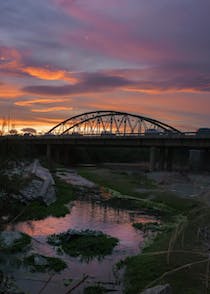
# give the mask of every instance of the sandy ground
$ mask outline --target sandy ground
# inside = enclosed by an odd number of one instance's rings
[[[200,198],[209,202],[210,205],[210,173],[200,174],[183,173],[177,172],[152,172],[147,174],[148,178],[152,179],[161,187],[169,191],[173,192],[179,196],[184,197]]]
[[[206,173],[198,174],[182,172],[161,172],[157,171],[155,172],[150,172],[146,174],[148,178],[152,179],[158,184],[158,188],[154,190],[165,191],[169,191],[174,193],[178,196],[182,197],[198,198],[204,201],[210,205],[210,173]],[[84,186],[82,187],[92,188],[96,187],[96,184],[78,175],[74,169],[61,169],[57,171],[56,175],[65,181],[73,185],[78,186]],[[141,192],[146,192],[151,191],[143,188],[139,188],[138,191]],[[130,165],[129,168],[130,171]]]
[[[71,169],[61,169],[56,172],[56,176],[60,178],[68,183],[69,183],[75,186],[80,186],[89,188],[93,188],[96,187],[96,184],[88,180],[77,174],[75,170]]]

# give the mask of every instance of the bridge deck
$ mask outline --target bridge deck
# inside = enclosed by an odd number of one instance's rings
[[[35,145],[39,144],[44,145],[64,145],[81,146],[85,146],[92,147],[90,146],[106,147],[104,146],[111,147],[175,147],[177,148],[182,147],[200,149],[210,149],[210,137],[196,136],[175,135],[167,136],[162,136],[151,136],[4,136],[0,137],[0,143],[11,143],[30,144]]]

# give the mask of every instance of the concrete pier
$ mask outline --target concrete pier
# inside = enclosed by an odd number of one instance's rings
[[[156,155],[157,151],[155,147],[150,147],[150,158],[149,169],[150,171],[154,171],[156,167]]]

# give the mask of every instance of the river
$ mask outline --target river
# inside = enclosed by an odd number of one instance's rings
[[[74,293],[83,293],[84,288],[99,283],[108,289],[113,290],[117,293],[123,293],[123,270],[116,271],[116,263],[124,259],[129,256],[136,255],[141,249],[144,243],[144,233],[131,226],[135,222],[140,222],[142,223],[154,221],[154,217],[146,215],[142,212],[138,211],[131,211],[124,209],[118,209],[105,205],[99,201],[90,201],[88,195],[83,200],[75,200],[69,207],[69,213],[64,217],[48,217],[43,220],[30,221],[20,222],[7,227],[8,230],[17,230],[25,233],[33,237],[31,247],[28,252],[23,253],[4,255],[3,260],[5,262],[0,264],[0,268],[3,268],[4,272],[11,276],[12,275],[20,289],[26,293],[33,294],[41,293],[44,294],[64,294],[68,292],[69,288],[74,287],[86,274],[89,278],[72,292]],[[79,257],[72,257],[64,253],[60,256],[55,248],[47,243],[47,236],[67,231],[69,229],[83,230],[87,229],[99,231],[119,239],[119,243],[113,250],[112,254],[108,255],[100,259],[83,260]],[[27,268],[15,262],[15,258],[22,258],[32,253],[36,253],[47,256],[58,257],[64,260],[68,266],[65,270],[57,274],[32,272]],[[73,185],[87,187],[95,187],[94,183],[90,182],[76,174],[74,170],[62,170],[62,173],[56,173],[59,177]],[[66,279],[72,279],[71,285],[67,287],[63,284]],[[41,290],[45,284],[46,284],[45,290]],[[50,283],[46,283],[50,277]]]
[[[61,258],[67,263],[68,268],[57,274],[53,275],[46,287],[41,293],[46,294],[65,294],[71,285],[72,287],[80,281],[84,275],[88,275],[88,279],[72,293],[83,293],[84,288],[88,286],[93,285],[99,282],[107,288],[115,291],[115,293],[122,293],[123,289],[122,277],[123,271],[118,271],[114,270],[116,263],[125,258],[139,253],[144,242],[144,237],[143,232],[135,229],[131,224],[135,222],[151,222],[155,219],[138,211],[132,211],[113,208],[100,203],[93,202],[86,200],[76,200],[68,213],[65,217],[58,218],[54,217],[48,217],[43,220],[20,222],[7,229],[18,230],[27,234],[33,237],[31,250],[26,254],[34,253]],[[47,235],[63,232],[71,228],[80,230],[83,229],[89,229],[101,231],[119,239],[119,243],[114,249],[111,255],[107,255],[103,259],[99,260],[95,258],[91,260],[82,260],[78,257],[71,257],[65,254],[59,255],[53,247],[46,242]],[[34,294],[38,293],[50,276],[50,273],[43,273],[31,272],[24,266],[16,267],[10,256],[8,256],[7,261],[4,265],[4,271],[14,276],[17,283],[20,288],[27,293]],[[67,288],[64,284],[65,279],[73,279],[73,283]]]

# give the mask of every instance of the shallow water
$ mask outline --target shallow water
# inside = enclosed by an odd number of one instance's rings
[[[115,264],[126,257],[137,254],[141,249],[144,240],[142,232],[132,227],[132,222],[147,222],[154,221],[153,217],[135,212],[131,212],[127,210],[116,209],[104,206],[99,203],[95,203],[86,201],[75,201],[73,206],[69,214],[62,218],[49,217],[43,220],[23,222],[19,223],[12,227],[8,227],[8,229],[15,229],[26,233],[33,237],[32,248],[29,252],[36,252],[40,254],[51,256],[57,256],[63,259],[69,267],[60,273],[54,275],[42,293],[59,294],[66,293],[68,289],[72,287],[80,281],[85,273],[89,278],[79,287],[72,293],[83,293],[84,287],[100,282],[105,284],[104,286],[110,289],[116,289],[116,293],[122,293],[122,283],[120,283],[122,272],[115,275],[113,269]],[[105,256],[102,260],[93,259],[90,261],[83,261],[79,258],[71,257],[65,254],[61,255],[57,255],[56,250],[51,246],[46,243],[46,239],[49,234],[64,232],[69,229],[86,229],[99,230],[107,234],[119,238],[119,243],[114,249],[112,254]],[[4,270],[14,275],[20,288],[28,293],[37,294],[43,286],[45,281],[49,279],[49,274],[37,273],[33,273],[22,267],[18,269],[10,263],[8,258],[8,265],[4,264]],[[69,278],[73,279],[71,286],[65,287],[62,280]]]

